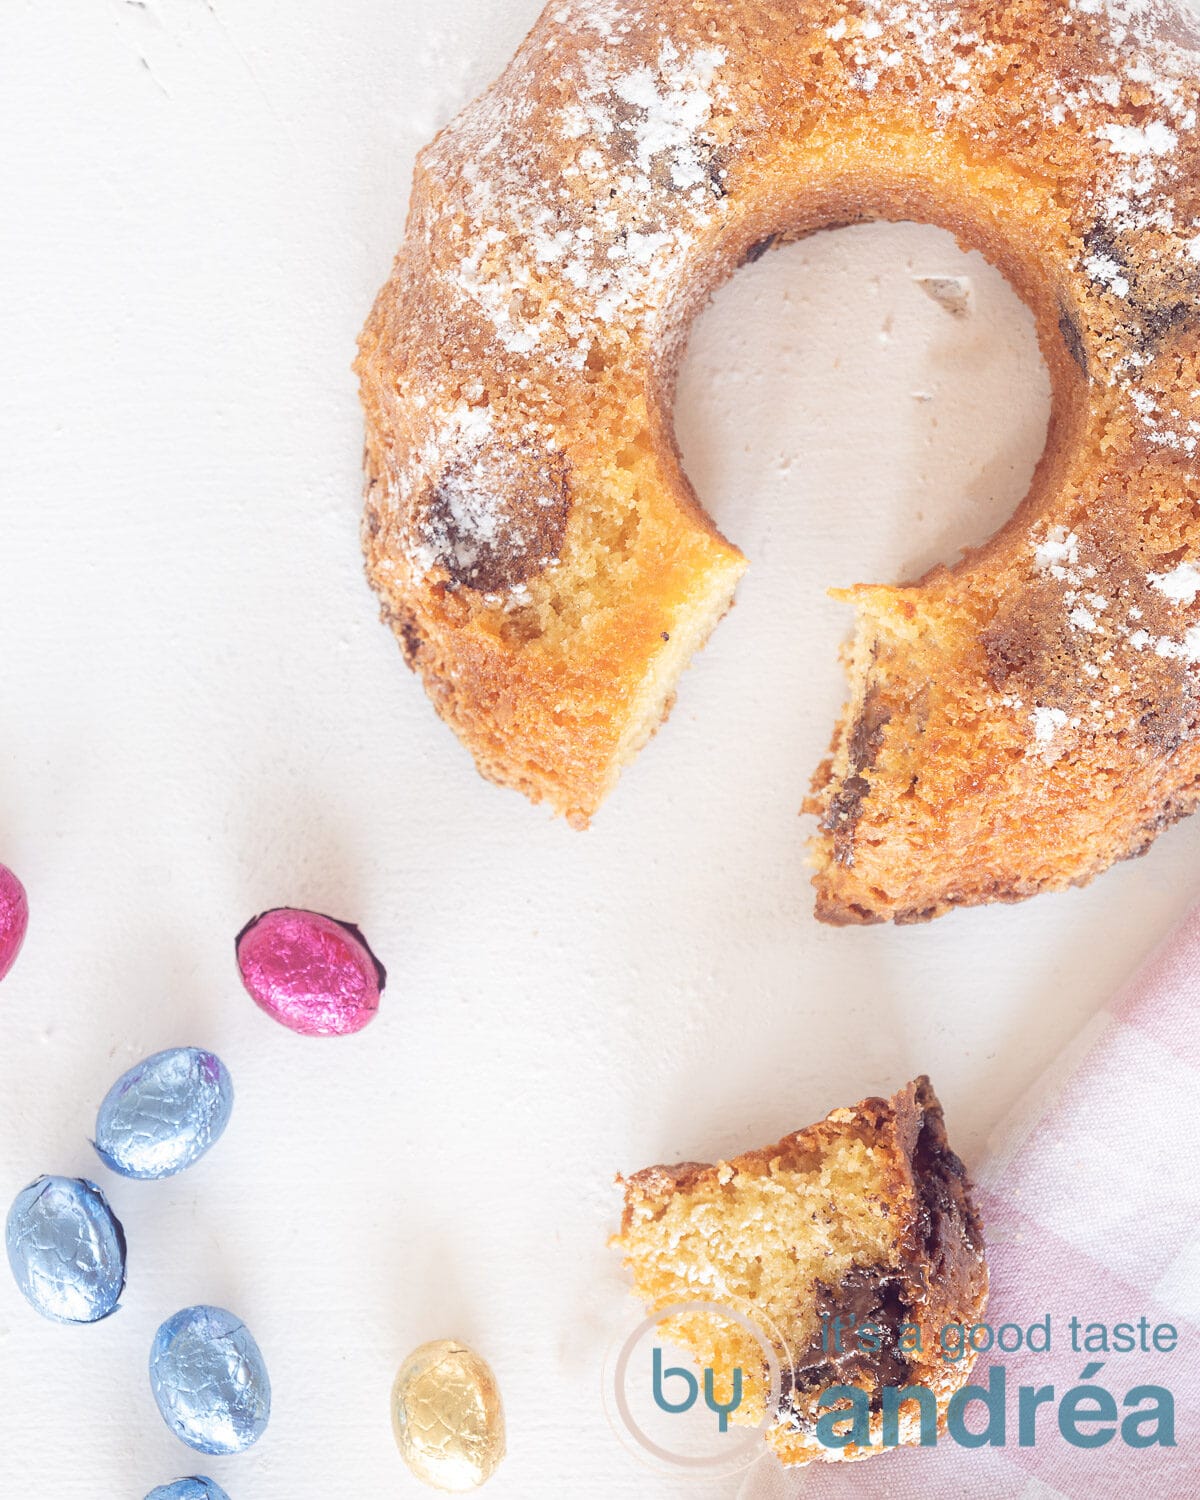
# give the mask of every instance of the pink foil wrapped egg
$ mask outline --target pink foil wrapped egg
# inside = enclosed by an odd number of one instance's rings
[[[0,981],[5,977],[15,962],[24,940],[28,924],[28,905],[25,891],[20,881],[7,867],[0,865]]]
[[[311,911],[278,907],[256,917],[237,935],[236,957],[243,984],[257,1005],[281,1024],[304,1036],[331,1036],[357,1033],[375,1017],[387,974],[356,926]]]

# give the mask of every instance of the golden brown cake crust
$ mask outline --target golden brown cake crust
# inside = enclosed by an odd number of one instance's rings
[[[986,1280],[983,1233],[964,1166],[949,1145],[942,1108],[927,1075],[922,1075],[889,1098],[874,1096],[832,1112],[826,1119],[786,1136],[774,1144],[717,1164],[690,1162],[648,1167],[621,1181],[627,1194],[621,1229],[628,1230],[635,1208],[694,1191],[702,1183],[717,1183],[724,1170],[766,1173],[774,1163],[789,1164],[816,1161],[834,1139],[850,1130],[884,1152],[888,1163],[886,1197],[897,1209],[899,1256],[914,1267],[914,1281],[920,1283],[929,1319],[941,1324],[981,1306]],[[936,1213],[946,1220],[941,1233],[931,1223]]]
[[[1200,797],[1200,481],[1195,468],[1200,426],[1200,162],[1198,37],[1171,0],[911,0],[553,0],[503,77],[420,153],[405,243],[363,332],[358,366],[367,418],[366,567],[407,658],[484,773],[584,824],[669,708],[680,671],[728,606],[746,561],[706,517],[681,470],[669,419],[675,368],[691,314],[718,281],[771,245],[838,222],[912,217],[939,222],[1001,266],[1033,308],[1055,395],[1048,444],[1027,501],[988,545],[912,584],[848,589],[859,622],[848,660],[851,702],[812,792],[818,916],[836,923],[926,919],[956,905],[1019,898],[1084,882],[1115,860],[1138,852]]]
[[[870,1097],[768,1147],[714,1164],[690,1162],[649,1167],[618,1181],[626,1191],[621,1230],[614,1243],[625,1251],[637,1292],[654,1312],[682,1299],[682,1292],[725,1301],[723,1267],[711,1274],[699,1263],[711,1243],[716,1258],[724,1241],[708,1205],[715,1197],[719,1213],[736,1214],[738,1184],[757,1178],[787,1182],[789,1173],[814,1174],[851,1139],[867,1150],[871,1179],[859,1187],[873,1202],[888,1252],[865,1263],[859,1258],[827,1283],[817,1280],[817,1296],[828,1314],[876,1319],[881,1325],[911,1323],[921,1329],[921,1348],[902,1357],[885,1345],[882,1353],[833,1355],[822,1338],[785,1350],[793,1365],[784,1372],[784,1400],[779,1421],[768,1430],[768,1441],[785,1464],[866,1457],[879,1450],[878,1393],[882,1386],[924,1385],[934,1393],[942,1418],[951,1395],[967,1382],[973,1360],[946,1361],[938,1338],[944,1326],[979,1324],[986,1310],[988,1282],[983,1232],[966,1171],[948,1143],[942,1109],[928,1078],[921,1076],[889,1098]],[[872,1448],[827,1449],[813,1435],[814,1402],[822,1391],[838,1383],[861,1383],[871,1392],[875,1406]],[[672,1245],[681,1243],[689,1200],[697,1202],[696,1221],[706,1227],[701,1250],[683,1274],[664,1274],[664,1259],[656,1255],[656,1227],[682,1204],[685,1218],[672,1217],[667,1235]],[[761,1220],[763,1242],[782,1232],[782,1215]],[[919,1433],[913,1412],[901,1423],[901,1442],[915,1441]],[[843,1192],[832,1208],[848,1213],[851,1198]],[[753,1314],[753,1305],[731,1297],[729,1303]],[[783,1247],[801,1263],[798,1246]],[[801,1222],[820,1218],[808,1211]]]

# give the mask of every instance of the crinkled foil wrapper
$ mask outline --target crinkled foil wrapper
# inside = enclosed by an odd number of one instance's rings
[[[414,1476],[430,1487],[460,1494],[480,1487],[493,1474],[505,1455],[505,1424],[499,1391],[493,1374],[486,1362],[465,1346],[453,1340],[438,1340],[421,1346],[410,1355],[398,1372],[392,1394],[393,1427],[400,1452]]]
[[[184,1170],[204,1155],[223,1133],[233,1108],[233,1086],[229,1073],[216,1055],[191,1046],[158,1052],[130,1068],[111,1088],[99,1108],[94,1145],[105,1164],[123,1176],[139,1179],[164,1178]]]
[[[46,1318],[63,1323],[94,1323],[115,1311],[126,1281],[126,1243],[123,1229],[97,1184],[86,1180],[44,1175],[17,1195],[6,1222],[6,1244],[9,1263],[18,1286],[28,1302]]]
[[[28,924],[28,905],[25,891],[20,881],[10,869],[0,864],[0,979],[4,978],[15,962],[24,941]]]
[[[359,1031],[376,1016],[387,974],[356,926],[315,912],[279,907],[261,914],[246,925],[236,940],[236,958],[244,986],[259,1007],[289,1029],[308,1036],[346,1035]]]
[[[202,1305],[181,1310],[159,1327],[150,1355],[150,1382],[159,1410],[170,1429],[187,1445],[209,1456],[242,1452],[258,1440],[268,1425],[272,1392],[265,1362],[254,1338],[239,1318],[224,1309]]]
[[[178,1479],[164,1485],[157,1487],[146,1496],[146,1500],[230,1500],[228,1493],[211,1479],[204,1476],[191,1476]]]

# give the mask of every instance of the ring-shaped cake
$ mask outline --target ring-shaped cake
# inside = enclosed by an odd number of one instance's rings
[[[681,671],[729,606],[747,560],[709,519],[682,470],[670,419],[675,375],[690,319],[722,278],[776,244],[834,225],[876,219],[934,221],[1001,267],[1033,311],[1054,391],[1047,447],[1018,513],[987,545],[915,582],[845,589],[856,611],[848,705],[812,794],[818,916],[833,921],[920,920],[950,908],[1083,883],[1195,806],[1200,784],[1197,683],[1200,666],[1200,366],[1196,325],[1200,274],[1199,41],[1183,10],[1137,0],[552,0],[502,78],[419,155],[406,240],[363,333],[358,367],[367,415],[365,544],[369,576],[410,663],[483,772],[584,825],[670,707]]]

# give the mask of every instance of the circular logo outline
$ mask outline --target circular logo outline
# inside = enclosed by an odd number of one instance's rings
[[[633,1452],[628,1437],[643,1451],[637,1457],[648,1456],[676,1470],[683,1468],[693,1472],[721,1470],[723,1477],[747,1468],[761,1450],[759,1437],[777,1417],[782,1398],[782,1362],[775,1345],[763,1330],[761,1324],[728,1304],[699,1299],[665,1305],[639,1322],[621,1346],[613,1363],[613,1344],[605,1361],[604,1383],[605,1407],[610,1423],[626,1448]],[[676,1453],[651,1439],[633,1416],[625,1391],[626,1378],[633,1351],[646,1333],[672,1317],[691,1313],[706,1313],[737,1324],[751,1336],[762,1352],[770,1378],[767,1407],[758,1425],[745,1431],[731,1450],[719,1455],[692,1456]],[[787,1346],[770,1319],[760,1315],[786,1356]],[[609,1401],[610,1394],[620,1421],[615,1423]],[[608,1376],[612,1368],[611,1387]]]

